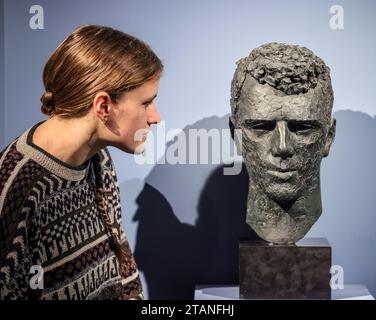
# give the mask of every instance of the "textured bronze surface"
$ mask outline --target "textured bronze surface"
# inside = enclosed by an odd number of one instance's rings
[[[333,97],[329,69],[321,59],[314,55],[312,51],[304,47],[275,43],[271,43],[257,48],[247,57],[240,60],[232,82],[231,102],[232,112],[230,119],[230,126],[238,136],[241,131],[241,139],[236,139],[238,146],[241,150],[249,176],[249,189],[247,211],[247,222],[262,239],[277,244],[292,244],[304,237],[322,213],[320,186],[320,167],[322,158],[327,156],[334,139],[336,122],[331,115]]]

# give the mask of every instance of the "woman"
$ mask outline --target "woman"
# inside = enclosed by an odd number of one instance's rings
[[[160,119],[154,100],[156,96],[163,67],[161,61],[145,43],[123,32],[107,27],[87,25],[74,30],[58,47],[46,63],[43,73],[45,92],[41,99],[43,113],[49,116],[47,120],[36,124],[8,145],[0,154],[0,299],[142,299],[143,295],[136,264],[122,227],[119,187],[112,160],[106,146],[114,146],[128,153],[142,152],[148,129],[153,124],[157,124]]]

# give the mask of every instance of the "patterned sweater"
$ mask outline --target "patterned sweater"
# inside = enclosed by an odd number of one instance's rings
[[[111,245],[104,223],[99,214],[95,198],[96,185],[92,158],[79,166],[73,166],[63,162],[49,154],[31,141],[35,129],[43,122],[39,122],[8,145],[0,154],[0,299],[143,299],[142,289],[136,264],[124,232],[121,220],[121,210],[118,181],[110,155],[106,148],[98,152],[102,169],[101,172],[103,183],[105,208],[125,247],[129,264],[126,274],[119,272],[119,264]]]

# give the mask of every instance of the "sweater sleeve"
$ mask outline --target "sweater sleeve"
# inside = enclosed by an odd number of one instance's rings
[[[29,299],[30,286],[29,282],[32,275],[29,273],[31,264],[28,252],[27,239],[28,239],[27,230],[27,218],[29,208],[21,206],[15,211],[9,209],[11,206],[5,204],[0,212],[0,235],[1,239],[0,250],[0,300],[9,299]]]

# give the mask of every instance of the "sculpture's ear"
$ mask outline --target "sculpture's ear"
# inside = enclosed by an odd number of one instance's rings
[[[236,125],[236,121],[235,117],[231,115],[229,118],[229,125],[232,139],[234,140],[237,150],[238,154],[241,155],[242,136],[240,135],[239,134],[239,130]],[[236,132],[238,134],[235,136]]]
[[[229,126],[231,134],[232,139],[234,139],[235,122],[235,120],[233,116],[231,115],[229,118]]]
[[[328,156],[330,149],[335,137],[336,129],[336,119],[334,118],[332,118],[329,130],[324,147],[323,156],[324,157]]]

